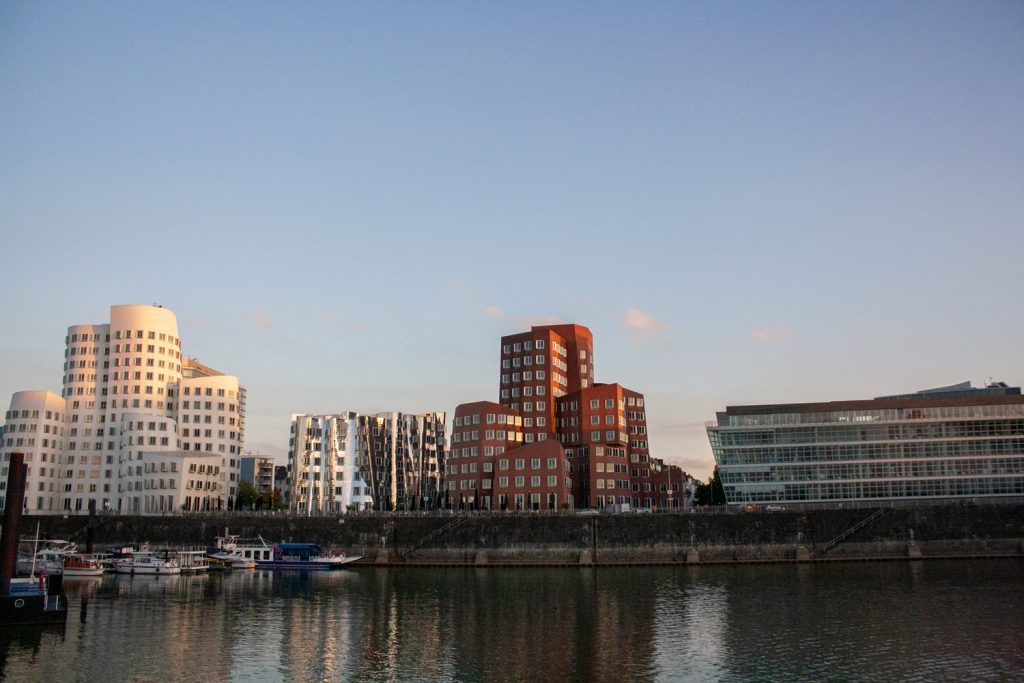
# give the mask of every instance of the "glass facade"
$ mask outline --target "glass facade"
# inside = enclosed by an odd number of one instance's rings
[[[707,432],[729,504],[828,503],[938,498],[1024,497],[1024,400],[1019,389],[996,385],[967,392],[960,386],[955,395],[945,395],[939,390],[894,398],[832,403],[731,407],[718,414],[717,423],[708,423]]]

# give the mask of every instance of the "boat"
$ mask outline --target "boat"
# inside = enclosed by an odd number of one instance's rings
[[[191,574],[206,573],[209,568],[208,558],[203,548],[183,548],[176,551],[168,551],[168,554],[174,553],[182,574]]]
[[[254,540],[241,540],[236,536],[229,535],[226,528],[225,535],[216,538],[215,545],[207,550],[207,556],[217,561],[224,568],[255,568],[260,561],[269,561],[273,559],[273,546],[260,537]]]
[[[116,561],[116,573],[121,574],[142,575],[181,575],[181,568],[176,560],[163,557],[150,553],[135,553],[132,557],[121,559]]]
[[[38,540],[34,542],[36,546],[29,554],[19,556],[17,563],[17,574],[22,576],[35,575],[39,573],[44,573],[50,575],[61,574],[64,556],[76,553],[77,549],[75,544],[64,540]]]
[[[256,565],[258,569],[269,569],[273,570],[290,569],[313,571],[338,569],[347,564],[359,560],[362,556],[348,556],[343,553],[333,553],[325,552],[319,545],[310,543],[279,543],[272,546],[273,556],[271,560],[257,561]]]
[[[63,594],[62,575],[54,575],[15,579],[10,580],[8,592],[0,595],[0,626],[18,626],[30,624],[64,623],[67,617],[67,601]]]
[[[208,555],[208,558],[219,563],[223,568],[238,569],[251,569],[256,567],[256,561],[243,555],[236,551],[221,550]]]
[[[9,502],[4,508],[0,528],[0,619],[0,627],[15,627],[23,630],[25,624],[63,624],[67,617],[67,601],[63,594],[63,576],[59,573],[24,580],[15,578],[19,540],[19,527],[28,468],[24,463],[24,453],[10,453],[5,491]]]
[[[79,577],[87,577],[102,576],[104,569],[100,561],[96,558],[91,556],[75,554],[70,554],[63,557],[62,571],[66,578]]]

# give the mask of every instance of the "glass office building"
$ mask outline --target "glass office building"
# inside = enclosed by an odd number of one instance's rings
[[[998,382],[979,389],[966,384],[870,400],[728,407],[717,415],[717,422],[707,422],[707,432],[729,504],[833,504],[848,502],[971,500],[1024,498],[1024,397],[1019,389]]]

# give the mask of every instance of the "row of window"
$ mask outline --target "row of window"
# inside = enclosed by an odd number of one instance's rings
[[[534,356],[528,355],[521,358],[518,357],[509,359],[502,359],[502,369],[517,368],[525,366],[529,367],[533,365],[545,365],[546,361],[546,356],[542,354]],[[558,362],[556,358],[553,362]]]
[[[156,332],[152,331],[135,330],[135,339],[141,339],[145,333],[146,337],[151,340],[159,338],[159,340],[165,340],[177,346],[181,347],[180,339],[165,333],[159,333],[158,337]],[[132,330],[128,329],[123,331],[123,339],[132,339]],[[118,330],[114,334],[115,339],[122,339],[122,331]]]
[[[806,462],[830,462],[852,460],[897,460],[948,457],[989,457],[1024,453],[1024,437],[1016,438],[969,439],[952,441],[868,443],[841,445],[772,447],[733,449],[714,446],[713,451],[717,460],[723,464],[764,464]]]
[[[529,477],[529,487],[539,488],[545,485],[550,488],[559,487],[559,477],[551,475],[546,477],[534,476]],[[477,488],[478,481],[474,479],[466,479],[458,481],[452,480],[447,482],[448,490],[452,491],[459,490],[473,490]],[[514,488],[525,488],[528,480],[524,475],[511,478]],[[498,479],[498,488],[509,488],[510,477],[501,475]],[[482,489],[491,489],[493,485],[493,479],[482,479],[479,483]],[[572,480],[564,477],[563,484],[566,488],[572,488]],[[547,483],[542,485],[542,481]]]
[[[937,498],[1005,495],[1024,496],[1024,476],[989,478],[915,480],[897,481],[793,484],[769,484],[724,485],[727,500],[730,504],[772,502],[799,502],[849,500],[862,500],[932,497]]]
[[[722,479],[733,483],[775,481],[824,481],[846,479],[891,479],[933,477],[995,475],[1024,473],[1024,456],[1011,458],[931,460],[906,462],[881,462],[823,465],[778,466],[754,470],[722,468]]]
[[[545,340],[537,340],[535,341],[528,341],[512,344],[504,344],[502,350],[504,354],[509,354],[513,352],[518,353],[524,351],[530,351],[534,349],[541,350],[545,349]],[[553,347],[558,348],[559,346],[556,341]]]
[[[909,420],[945,420],[959,418],[981,418],[1005,416],[1024,416],[1024,402],[1015,404],[888,409],[856,411],[780,413],[753,415],[727,415],[721,427],[737,427],[805,424],[803,425],[851,422],[903,422]]]
[[[10,410],[6,411],[5,416],[6,420],[31,418],[38,419],[40,415],[40,410],[26,410]],[[63,414],[58,411],[45,410],[45,420],[63,421]]]
[[[521,417],[512,415],[486,413],[485,418],[487,424],[497,424],[522,425]],[[455,417],[454,424],[455,427],[472,425],[481,423],[481,418],[480,414],[472,414],[474,415],[459,416]]]
[[[512,374],[504,373],[501,376],[501,383],[503,384],[516,383],[533,381],[535,377],[537,381],[541,381],[546,380],[546,372],[543,370],[537,370],[536,372],[530,371],[511,373]]]

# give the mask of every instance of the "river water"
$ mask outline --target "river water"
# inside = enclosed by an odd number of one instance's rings
[[[71,614],[64,628],[0,630],[0,674],[8,681],[522,681],[1000,680],[1024,680],[1024,563],[1019,560],[990,560],[655,568],[549,569],[360,569],[312,574],[253,571],[208,576],[156,577],[111,576],[68,583]]]

